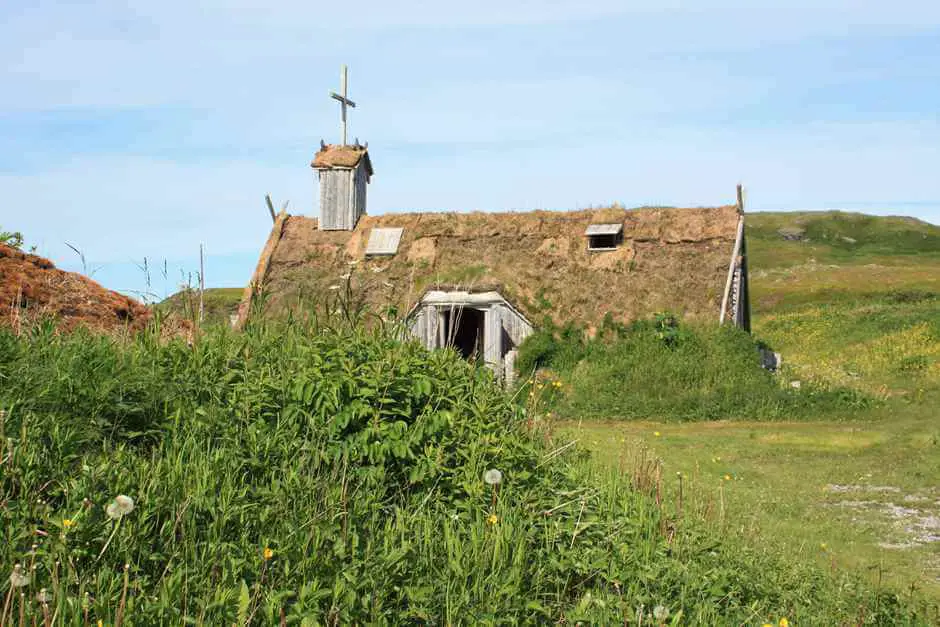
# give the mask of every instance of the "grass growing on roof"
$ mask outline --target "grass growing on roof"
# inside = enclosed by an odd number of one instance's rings
[[[863,618],[871,623],[919,620],[896,596],[721,536],[658,500],[655,465],[628,477],[587,464],[573,447],[562,447],[493,382],[489,372],[461,361],[450,351],[430,353],[413,343],[399,343],[395,329],[317,328],[296,323],[277,326],[252,325],[244,335],[214,329],[190,346],[146,333],[124,343],[80,333],[64,336],[45,326],[21,337],[0,329],[0,437],[6,444],[0,481],[0,564],[4,572],[5,618],[23,611],[28,620],[51,613],[64,623],[92,622],[148,624],[399,623],[528,623],[564,620],[606,625],[653,615],[657,623],[762,622],[786,617],[796,624],[833,624]]]

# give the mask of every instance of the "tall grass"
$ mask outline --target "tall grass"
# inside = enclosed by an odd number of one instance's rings
[[[5,604],[0,623],[40,620],[50,624],[353,624],[357,623],[504,624],[549,622],[676,624],[759,623],[785,616],[799,624],[926,622],[895,596],[740,543],[695,520],[682,518],[673,504],[663,502],[654,463],[641,472],[604,474],[540,425],[537,406],[522,407],[493,382],[490,374],[446,352],[430,353],[413,343],[401,342],[395,329],[321,328],[295,321],[275,326],[257,324],[238,335],[217,328],[190,344],[161,341],[158,329],[124,342],[80,333],[62,337],[44,325],[21,337],[0,329],[0,562],[4,573],[20,573],[0,586]],[[108,505],[120,494],[134,499],[133,510],[109,517]],[[499,487],[485,484],[482,477],[492,467],[504,474]]]
[[[533,379],[529,392],[540,397],[562,416],[580,418],[687,420],[743,419],[776,420],[846,416],[874,402],[872,398],[852,389],[817,385],[802,381],[795,388],[786,374],[774,374],[761,367],[760,344],[748,334],[730,326],[687,326],[666,313],[656,319],[636,322],[628,326],[609,323],[592,339],[588,339],[574,326],[558,329],[547,327],[527,339],[520,349],[519,368],[523,374],[542,368],[550,369],[564,387],[544,386]]]

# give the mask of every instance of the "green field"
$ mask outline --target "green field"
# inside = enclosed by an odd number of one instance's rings
[[[736,420],[676,424],[674,414],[641,421],[624,421],[613,411],[606,420],[586,420],[561,402],[550,403],[560,412],[566,432],[596,452],[597,459],[613,466],[643,450],[664,459],[665,469],[687,476],[693,496],[714,508],[721,500],[728,532],[779,546],[781,552],[839,569],[859,571],[875,584],[927,595],[940,602],[940,228],[905,218],[891,219],[843,214],[755,214],[748,217],[754,336],[782,353],[784,368],[777,378],[779,386],[799,395],[811,390],[852,390],[872,400],[866,407],[820,406],[817,413],[799,408],[770,416],[733,416]],[[626,402],[642,403],[646,395],[630,390]],[[802,241],[784,240],[783,235],[801,231]],[[568,398],[577,398],[582,391],[573,388]],[[752,396],[766,393],[751,385]],[[577,388],[577,371],[570,371]]]

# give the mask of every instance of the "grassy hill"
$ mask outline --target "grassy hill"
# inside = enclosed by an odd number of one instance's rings
[[[229,325],[230,317],[236,313],[243,294],[243,288],[207,288],[204,292],[204,323],[209,325],[218,324]],[[197,290],[185,289],[170,296],[156,305],[156,309],[166,312],[171,312],[189,320],[193,320],[198,317],[199,297]]]

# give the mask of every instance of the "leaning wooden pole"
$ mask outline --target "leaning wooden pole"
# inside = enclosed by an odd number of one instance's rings
[[[203,244],[200,244],[200,263],[199,286],[199,324],[202,325],[204,318],[204,295],[205,285],[204,254],[204,248]]]
[[[720,311],[719,322],[720,326],[724,323],[734,275],[737,265],[743,239],[744,218],[743,211],[743,189],[741,184],[737,185],[737,206],[739,214],[739,219],[737,227],[735,241],[728,272]]]

